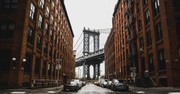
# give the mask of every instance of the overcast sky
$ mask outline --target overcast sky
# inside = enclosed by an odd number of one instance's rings
[[[83,45],[84,44],[80,42],[83,40],[83,35],[81,36],[84,26],[87,30],[87,28],[94,30],[94,29],[96,30],[101,29],[112,28],[112,18],[115,6],[117,2],[117,0],[64,0],[67,11],[71,24],[74,34],[74,50],[76,50],[76,57],[78,57],[82,56]],[[100,33],[100,48],[104,48],[104,44],[109,33],[104,33]],[[81,66],[80,68],[76,68],[76,73],[78,77],[82,77],[83,72],[81,71],[83,70]],[[104,75],[105,70],[104,69],[104,63],[101,63],[101,67],[100,65],[101,71],[101,75]],[[93,75],[92,72],[90,73],[91,77]],[[94,70],[91,67],[90,71]],[[103,30],[100,30],[100,32],[102,31]],[[108,31],[103,31],[105,32],[107,32]],[[91,44],[90,49],[92,46]],[[78,40],[79,38],[79,42]],[[110,32],[110,29],[109,30]]]
[[[78,40],[79,38],[82,33],[84,27],[87,28],[89,28],[93,30],[96,29],[102,29],[111,28],[112,26],[112,17],[114,10],[115,5],[117,2],[117,0],[64,0],[67,11],[71,24],[75,36],[74,39],[74,45],[75,45],[74,49],[78,51],[77,52],[78,56],[82,55],[82,48],[83,47],[82,42],[80,46],[79,45],[82,40],[83,40],[83,36],[82,35],[79,41]],[[107,33],[101,33],[100,36],[100,48],[104,48],[104,44],[108,35]],[[78,54],[79,53],[81,53],[81,54]]]

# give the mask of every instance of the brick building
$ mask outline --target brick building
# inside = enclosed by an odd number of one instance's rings
[[[108,79],[114,78],[116,71],[114,70],[116,65],[114,59],[115,61],[114,52],[114,33],[112,29],[108,37],[104,47],[104,53],[105,67],[105,78]]]
[[[180,86],[180,82],[178,81],[179,77],[180,69],[177,67],[180,67],[180,41],[179,43],[180,37],[180,7],[178,4],[179,0],[118,0],[113,16],[114,44],[115,42],[115,63],[119,64],[119,73],[115,73],[119,78],[129,83],[133,80],[131,76],[132,76],[132,67],[136,68],[136,85],[141,86]]]
[[[73,53],[73,39],[74,35],[71,26],[66,10],[63,0],[1,0],[0,3],[0,63],[0,88],[20,88],[24,87],[28,88],[47,87],[60,85],[67,77],[74,78],[75,74],[75,61]]]

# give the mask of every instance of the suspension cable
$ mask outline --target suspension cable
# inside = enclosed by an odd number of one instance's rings
[[[81,33],[80,37],[79,37],[74,46],[75,47],[79,41],[83,33]]]

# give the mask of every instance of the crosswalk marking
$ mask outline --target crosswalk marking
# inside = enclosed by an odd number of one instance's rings
[[[136,93],[141,94],[145,94],[145,92],[143,91],[136,91]]]
[[[180,92],[170,92],[167,94],[180,94]]]
[[[11,92],[11,94],[25,94],[27,92],[22,92],[15,91]]]

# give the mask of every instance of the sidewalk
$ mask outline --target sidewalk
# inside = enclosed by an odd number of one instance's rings
[[[150,88],[139,87],[129,86],[129,90],[135,93],[140,94],[180,94],[180,87],[148,87]]]
[[[57,93],[61,91],[62,91],[63,87],[63,85],[62,85],[58,87],[41,88],[35,89],[0,89],[0,94],[22,94],[29,93],[27,94],[31,93],[35,94],[33,93],[39,94],[43,94],[41,93],[46,94],[53,93]]]

